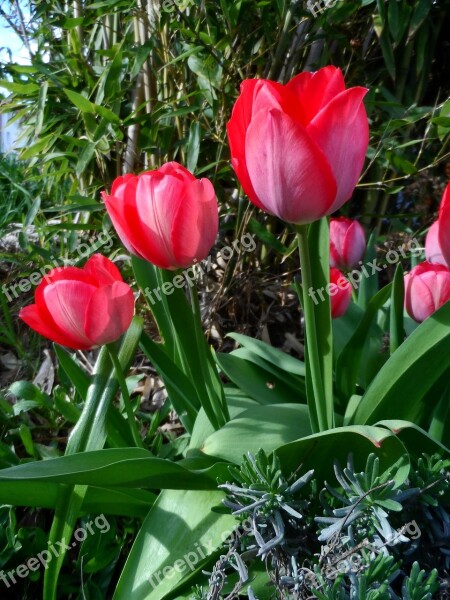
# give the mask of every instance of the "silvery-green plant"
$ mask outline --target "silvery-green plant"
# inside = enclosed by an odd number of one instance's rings
[[[311,481],[315,471],[311,470],[291,483],[287,481],[282,473],[278,459],[274,453],[270,461],[264,451],[260,450],[255,457],[250,453],[245,457],[240,470],[230,466],[229,471],[232,476],[240,485],[226,483],[218,486],[228,493],[224,505],[232,510],[234,516],[246,516],[250,519],[252,532],[258,549],[256,554],[265,560],[269,553],[279,546],[288,547],[290,543],[290,536],[285,534],[289,528],[295,529],[297,538],[300,531],[300,523],[303,519],[303,512],[308,506],[308,500],[298,498],[298,492]]]
[[[325,481],[325,488],[320,495],[321,502],[328,516],[314,518],[316,522],[327,526],[322,529],[319,536],[319,541],[328,542],[336,536],[345,535],[352,544],[361,542],[365,538],[375,537],[381,547],[384,543],[396,543],[408,540],[393,528],[388,519],[389,512],[398,512],[402,510],[402,504],[398,501],[402,493],[394,489],[395,483],[394,479],[395,473],[400,465],[400,461],[389,470],[381,474],[379,472],[379,458],[374,454],[370,454],[367,460],[365,471],[359,473],[355,472],[352,455],[349,455],[347,465],[343,470],[336,461],[334,467],[335,476],[342,489],[338,490]],[[355,536],[356,529],[350,526],[357,523],[357,535]],[[337,500],[338,506],[333,508],[331,504],[335,505]]]

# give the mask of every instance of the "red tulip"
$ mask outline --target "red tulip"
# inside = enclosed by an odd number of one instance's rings
[[[351,300],[352,294],[351,284],[350,283],[337,268],[330,268],[330,280],[329,291],[331,303],[331,314],[332,318],[339,318],[345,314],[349,306]]]
[[[61,345],[82,350],[109,343],[119,338],[129,328],[134,312],[134,297],[131,289],[123,280],[117,267],[108,259],[98,253],[89,259],[83,268],[69,267],[57,268],[48,273],[35,290],[35,304],[24,307],[18,314],[29,326],[40,334]]]
[[[349,219],[344,217],[330,219],[330,266],[338,268],[348,270],[355,268],[364,256],[366,245],[366,241],[364,229],[358,221]]]
[[[233,166],[245,192],[256,206],[286,221],[298,224],[309,223],[337,210],[349,199],[360,176],[368,144],[368,122],[363,100],[367,90],[361,87],[346,89],[341,69],[330,66],[313,73],[305,72],[295,77],[286,85],[266,80],[248,79],[241,84],[241,94],[237,100],[227,127]]]
[[[205,178],[198,180],[188,171],[176,162],[171,162],[158,169],[142,173],[136,176],[130,174],[117,178],[113,183],[110,195],[102,192],[107,211],[120,238],[127,249],[133,254],[145,259],[159,267],[167,269],[185,268],[206,257],[215,241],[218,230],[218,206],[214,189],[210,181]]]
[[[405,285],[405,307],[409,315],[418,322],[422,322],[450,299],[450,271],[446,266],[424,262],[412,269],[410,273],[406,274],[404,279]]]

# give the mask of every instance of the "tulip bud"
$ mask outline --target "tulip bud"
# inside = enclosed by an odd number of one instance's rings
[[[116,266],[109,259],[97,253],[91,257],[82,269],[73,267],[56,268],[49,272],[37,287],[35,293],[35,303],[21,309],[19,317],[40,334],[57,343],[70,348],[83,350],[110,343],[116,340],[128,329],[134,314],[134,298],[131,288],[124,282]]]
[[[352,295],[352,287],[350,283],[338,269],[332,267],[330,270],[330,287],[331,313],[332,318],[339,318],[345,314],[349,306]]]
[[[418,322],[422,322],[450,299],[450,271],[446,266],[424,262],[412,269],[410,273],[406,274],[404,279],[405,285],[405,307],[409,315]]]
[[[218,231],[218,208],[216,194],[210,181],[206,178],[197,179],[188,171],[176,162],[171,162],[158,169],[142,173],[136,176],[129,174],[118,178],[113,182],[111,194],[102,191],[102,197],[113,224],[124,246],[133,254],[159,267],[166,269],[185,268],[206,258],[216,238]]]
[[[355,268],[364,257],[366,246],[365,231],[358,221],[349,219],[344,217],[330,219],[330,266],[349,271]]]

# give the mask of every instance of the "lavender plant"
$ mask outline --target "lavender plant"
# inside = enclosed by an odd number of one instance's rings
[[[298,478],[299,469],[288,478],[283,474],[276,453],[269,457],[261,450],[254,456],[248,453],[240,468],[229,467],[233,481],[219,485],[228,495],[222,503],[243,520],[232,545],[208,574],[208,586],[197,588],[191,600],[231,600],[245,594],[252,600],[262,593],[264,598],[275,598],[285,600],[304,600],[314,598],[324,600],[426,600],[447,598],[448,519],[449,463],[438,455],[423,455],[413,461],[409,478],[402,485],[396,485],[396,474],[401,465],[400,460],[382,473],[379,457],[370,453],[363,472],[357,472],[351,454],[344,469],[336,461],[334,465],[335,484],[326,481],[320,491],[312,470]],[[253,586],[254,570],[260,560],[264,563],[267,573],[266,589]],[[230,581],[229,574],[238,572],[238,582]],[[432,568],[433,560],[437,561],[439,568]]]

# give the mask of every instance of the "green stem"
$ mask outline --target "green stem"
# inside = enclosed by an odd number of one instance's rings
[[[114,367],[115,374],[121,390],[132,436],[137,447],[144,448],[143,443],[138,430],[127,387],[126,382],[114,344],[107,344],[106,346],[110,357]]]
[[[314,290],[314,281],[311,266],[311,262],[308,243],[308,225],[300,225],[296,227],[298,241],[301,267],[303,298],[303,306],[305,325],[307,353],[311,379],[311,383],[313,394],[313,398],[308,397],[308,403],[310,414],[312,428],[314,433],[318,431],[325,431],[329,425],[327,419],[327,407],[321,362],[318,343],[315,312],[315,305],[312,297],[309,293],[310,289]]]

